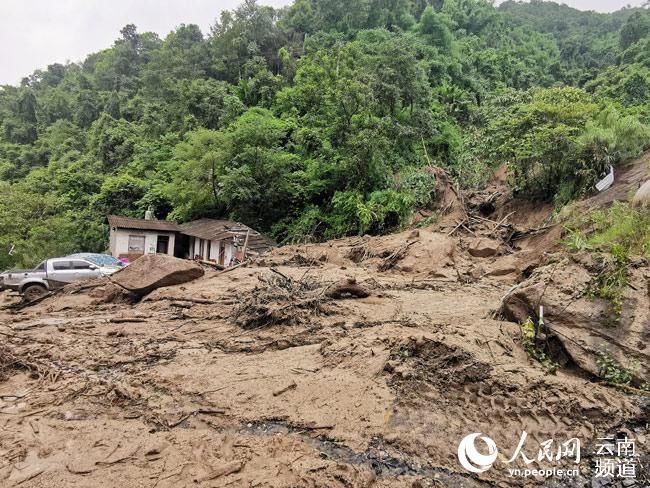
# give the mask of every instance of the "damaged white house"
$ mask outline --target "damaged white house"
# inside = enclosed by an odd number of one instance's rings
[[[202,219],[181,224],[172,221],[154,220],[149,213],[145,219],[109,215],[107,218],[110,229],[109,250],[111,255],[118,258],[126,258],[131,261],[144,254],[160,253],[188,259],[200,259],[214,262],[222,266],[227,267],[241,261],[247,256],[264,254],[275,246],[274,242],[253,229],[243,224],[226,220]]]
[[[242,261],[245,255],[253,254],[259,255],[269,251],[276,243],[246,225],[225,220],[201,219],[179,225],[180,233],[185,236],[189,237],[188,247],[191,257],[200,257],[226,267],[232,265],[234,261]]]

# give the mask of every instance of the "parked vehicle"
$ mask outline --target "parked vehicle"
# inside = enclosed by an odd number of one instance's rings
[[[127,265],[123,262],[112,256],[107,254],[89,253],[75,253],[65,257],[72,258],[79,258],[87,260],[101,267],[106,267],[111,268],[115,266],[116,270],[122,268]]]
[[[45,260],[32,270],[26,269],[19,269],[6,271],[0,274],[0,290],[7,289],[14,290],[22,292],[21,281],[28,279],[38,281],[45,280],[46,276],[45,265]]]
[[[100,265],[86,258],[78,258],[68,257],[49,259],[42,262],[32,270],[18,270],[2,273],[0,286],[21,292],[27,301],[35,300],[49,291],[62,287],[69,283],[110,275],[122,268],[121,267]]]

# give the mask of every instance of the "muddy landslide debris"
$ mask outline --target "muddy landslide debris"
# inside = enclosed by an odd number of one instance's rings
[[[467,196],[446,183],[442,172],[436,194],[438,223],[381,237],[357,236],[328,242],[291,244],[227,272],[205,271],[195,263],[160,255],[143,257],[110,278],[68,285],[63,291],[25,309],[0,309],[0,486],[27,488],[85,486],[173,488],[177,487],[372,488],[544,486],[550,488],[648,486],[649,396],[640,391],[649,374],[650,276],[647,261],[632,259],[620,319],[612,321],[610,304],[587,293],[603,269],[597,256],[561,251],[562,227],[547,224],[552,207],[523,207],[498,187]],[[622,434],[636,440],[638,477],[634,484],[604,483],[594,476],[595,444],[599,438]],[[472,432],[488,435],[500,449],[495,465],[485,472],[471,474],[458,463],[458,442]],[[555,446],[574,437],[581,440],[584,454],[578,467],[571,458],[552,465],[534,455],[541,442],[551,439]],[[633,371],[635,391],[613,387],[599,378],[598,358],[604,354]],[[540,304],[545,308],[545,324],[534,344],[560,365],[552,371],[532,354],[524,322],[537,319]],[[508,468],[550,468],[579,468],[579,474],[571,479],[509,477]],[[532,461],[507,464],[524,431],[529,436],[523,450]],[[609,191],[626,195],[639,184],[628,180],[619,193],[618,181]]]

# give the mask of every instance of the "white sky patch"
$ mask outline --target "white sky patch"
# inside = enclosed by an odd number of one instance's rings
[[[64,63],[69,60],[74,62],[83,60],[88,54],[110,47],[119,36],[120,28],[130,23],[136,24],[139,32],[154,31],[163,38],[173,29],[181,24],[198,24],[206,35],[222,10],[230,10],[241,4],[240,0],[10,0],[0,0],[0,84],[18,84],[23,77],[54,62]],[[591,9],[603,12],[613,11],[628,5],[639,6],[646,0],[566,0],[567,4],[582,9]],[[281,7],[290,4],[292,0],[261,0],[260,4]]]
[[[140,32],[154,31],[163,38],[172,30],[181,24],[197,24],[206,35],[223,10],[232,10],[240,4],[240,0],[17,0],[0,0],[0,84],[18,84],[21,79],[37,69],[44,69],[49,64],[82,61],[88,54],[110,47],[120,35],[120,29],[130,23],[135,24]],[[261,0],[260,4],[273,6],[277,8],[290,4],[292,0]]]

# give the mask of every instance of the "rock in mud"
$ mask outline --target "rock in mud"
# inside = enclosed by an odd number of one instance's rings
[[[348,278],[341,281],[326,291],[325,295],[333,299],[350,298],[367,298],[372,293],[366,288],[356,283],[355,278]]]
[[[474,257],[478,257],[482,258],[494,256],[498,254],[501,243],[495,240],[486,238],[477,238],[472,241],[468,249],[469,254]]]
[[[498,277],[510,275],[518,273],[522,268],[522,263],[520,263],[517,256],[509,255],[497,258],[494,262],[487,266],[485,271],[485,275],[488,276]]]
[[[203,276],[204,272],[203,268],[194,262],[160,254],[142,256],[124,269],[113,275],[112,281],[123,288],[141,296],[145,295],[158,288],[182,284],[194,280]]]

